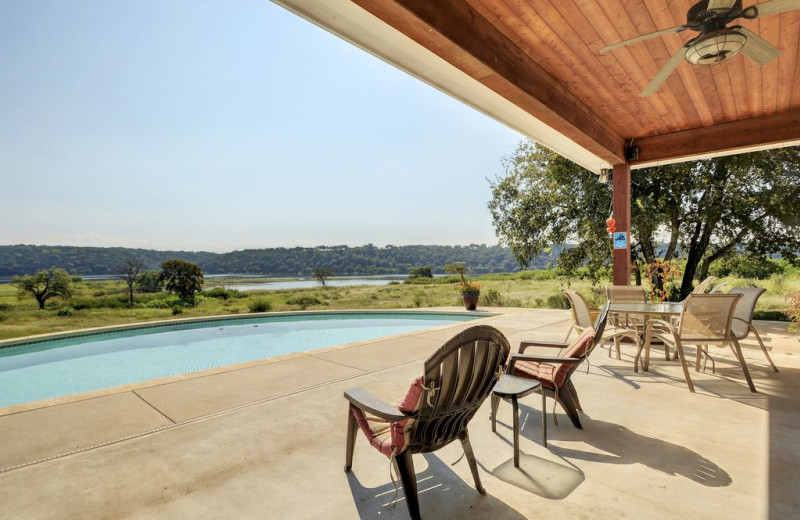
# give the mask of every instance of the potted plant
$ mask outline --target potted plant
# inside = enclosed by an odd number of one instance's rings
[[[445,265],[445,271],[455,273],[459,275],[460,279],[457,283],[457,287],[461,292],[464,305],[466,310],[476,310],[478,304],[480,293],[480,284],[466,278],[465,273],[464,263],[453,263]]]

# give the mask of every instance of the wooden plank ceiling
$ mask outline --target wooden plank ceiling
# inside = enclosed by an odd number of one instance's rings
[[[699,68],[684,61],[655,94],[641,99],[639,93],[678,49],[697,33],[689,30],[647,40],[600,55],[602,47],[632,37],[685,23],[687,10],[696,2],[687,0],[351,0],[358,5],[611,164],[625,161],[624,148],[632,143],[639,148],[639,165],[750,147],[762,147],[800,140],[800,10],[738,22],[779,48],[782,56],[760,67],[741,54],[725,64]],[[755,2],[744,0],[745,8]]]

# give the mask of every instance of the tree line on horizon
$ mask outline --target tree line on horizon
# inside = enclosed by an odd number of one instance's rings
[[[338,276],[357,276],[399,274],[407,274],[415,267],[430,266],[434,273],[444,273],[444,266],[454,262],[464,262],[471,273],[478,274],[519,271],[521,267],[508,247],[480,245],[454,246],[419,245],[377,247],[371,244],[352,247],[346,245],[307,247],[251,249],[224,253],[177,251],[164,251],[116,247],[107,248],[97,247],[19,245],[0,246],[0,276],[7,277],[27,275],[56,266],[64,269],[72,275],[108,275],[116,273],[121,265],[131,258],[139,259],[147,269],[156,269],[166,260],[179,259],[196,264],[207,274],[249,274],[273,277],[308,277],[313,275],[313,269],[321,267],[332,270]],[[560,248],[556,247],[552,252],[544,253],[530,263],[528,267],[544,269],[557,258]]]

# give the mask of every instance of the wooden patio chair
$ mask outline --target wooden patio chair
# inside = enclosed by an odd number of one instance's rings
[[[519,377],[535,379],[541,383],[545,395],[554,399],[564,410],[576,428],[582,429],[578,411],[582,409],[576,388],[571,380],[571,376],[582,362],[586,360],[596,346],[603,341],[604,331],[608,317],[608,304],[601,309],[594,327],[586,328],[572,344],[535,341],[525,341],[520,344],[519,352],[511,355],[506,372]],[[496,411],[500,398],[492,396],[492,418],[496,417]],[[538,354],[525,353],[530,348],[539,349]],[[560,349],[555,355],[549,354],[555,348]],[[558,424],[554,409],[554,424]]]
[[[755,306],[759,297],[767,290],[763,288],[733,288],[726,294],[740,294],[741,296],[734,311],[732,326],[732,332],[738,341],[746,339],[752,332],[767,360],[774,371],[779,372],[776,366],[773,362],[758,332],[755,328],[752,323]],[[712,363],[712,372],[715,372],[715,364],[713,359],[708,354],[707,349],[703,349],[703,352],[706,356],[706,360],[710,359]],[[703,367],[705,369],[705,360]]]
[[[714,345],[721,347],[729,346],[740,364],[748,386],[752,392],[756,392],[738,341],[732,330],[734,310],[742,294],[692,294],[684,301],[681,315],[676,323],[654,319],[649,320],[646,328],[644,344],[645,354],[645,367],[649,362],[649,344],[655,339],[675,348],[690,392],[694,392],[694,386],[689,373],[684,349],[685,345],[695,345],[697,349],[696,370],[699,370],[700,357],[707,345]]]
[[[477,465],[468,436],[467,425],[494,387],[508,358],[510,350],[508,342],[501,332],[489,325],[478,325],[465,330],[448,341],[425,361],[423,374],[413,382],[407,394],[396,407],[386,403],[360,388],[349,389],[344,395],[349,402],[345,470],[351,471],[356,432],[360,428],[372,446],[388,457],[400,477],[410,515],[414,519],[421,519],[412,454],[436,451],[455,440],[460,440],[472,473],[477,491],[481,494],[486,494],[480,482]]]
[[[579,334],[586,330],[595,326],[591,318],[591,314],[588,305],[583,297],[575,291],[569,290],[562,290],[570,302],[570,310],[573,324],[570,333],[574,330]],[[629,329],[616,327],[609,323],[606,323],[600,344],[610,339],[613,340],[616,353],[617,359],[621,359],[620,352],[620,338],[627,337],[634,341],[638,349],[640,337],[637,333]],[[609,347],[608,355],[611,356],[611,348]],[[569,338],[569,332],[565,340]]]

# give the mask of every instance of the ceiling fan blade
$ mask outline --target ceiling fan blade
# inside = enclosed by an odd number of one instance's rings
[[[760,17],[781,13],[792,10],[800,9],[800,0],[772,0],[758,4],[754,4],[757,10],[757,16]]]
[[[732,8],[735,4],[737,0],[710,0],[706,9],[709,10],[727,10]]]
[[[745,28],[742,28],[738,31],[746,35],[747,40],[741,51],[743,53],[757,64],[762,65],[780,56],[780,50],[775,47],[770,43],[753,32]]]
[[[674,71],[680,63],[685,57],[686,53],[686,49],[682,46],[661,69],[640,94],[640,97],[646,97],[654,93]]]
[[[669,28],[650,33],[626,40],[610,45],[601,50],[599,54],[604,54],[609,51],[614,49],[632,44],[641,41],[661,36],[666,34],[679,32],[687,28],[685,25],[678,26]]]

